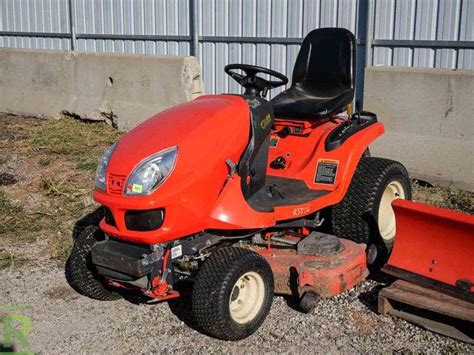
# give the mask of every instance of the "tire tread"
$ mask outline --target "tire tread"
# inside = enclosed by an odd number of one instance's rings
[[[215,251],[204,263],[199,272],[194,285],[192,296],[192,306],[193,320],[198,330],[213,337],[226,340],[238,340],[248,336],[256,330],[263,322],[268,312],[272,302],[273,296],[273,276],[266,260],[258,254],[248,249],[237,247],[223,247]],[[239,268],[245,264],[258,264],[263,267],[269,278],[269,286],[271,290],[271,295],[266,297],[266,304],[262,305],[263,313],[250,327],[237,327],[233,326],[227,317],[222,317],[222,313],[216,310],[216,306],[224,302],[228,302],[225,295],[232,280],[232,275],[238,272]]]
[[[98,226],[85,226],[75,240],[71,253],[66,263],[65,274],[69,285],[80,294],[96,300],[111,301],[122,298],[118,293],[108,290],[104,284],[96,278],[89,265],[90,251],[96,241],[94,236],[98,229]]]
[[[408,181],[407,192],[406,199],[411,199],[411,190],[409,182],[408,172],[402,164],[396,161],[382,158],[370,157],[362,157],[358,165],[346,194],[342,201],[338,204],[333,206],[331,219],[333,232],[338,236],[346,238],[359,243],[369,243],[374,236],[379,231],[374,231],[367,219],[370,216],[375,222],[377,218],[375,209],[378,203],[377,199],[383,186],[386,182],[387,177],[400,175],[401,179]]]

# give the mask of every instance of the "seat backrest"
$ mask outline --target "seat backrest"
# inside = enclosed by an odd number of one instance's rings
[[[304,90],[314,96],[321,96],[336,95],[340,92],[345,90],[354,88],[355,74],[355,37],[350,31],[340,28],[323,28],[311,31],[305,38],[296,60],[293,73],[292,81],[292,85]]]

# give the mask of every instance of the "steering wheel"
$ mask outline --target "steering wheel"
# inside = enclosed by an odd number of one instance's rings
[[[265,97],[268,91],[277,87],[288,84],[288,79],[285,75],[270,69],[248,64],[230,64],[224,67],[225,72],[229,75],[242,86],[245,88],[244,95],[260,96]],[[274,77],[280,80],[266,80],[256,75],[259,73],[267,74]],[[242,70],[246,75],[237,73],[235,70]]]

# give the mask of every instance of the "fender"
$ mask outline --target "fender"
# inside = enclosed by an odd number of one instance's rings
[[[330,192],[322,198],[314,200],[309,204],[303,205],[298,207],[294,206],[275,207],[276,220],[293,218],[308,215],[329,206],[339,203],[344,197],[347,191],[360,159],[367,148],[375,139],[384,133],[384,127],[382,123],[378,122],[371,125],[348,138],[340,147],[328,152],[325,148],[325,141],[327,136],[331,133],[332,129],[322,136],[316,149],[312,160],[308,165],[308,169],[301,173],[298,177],[306,181],[307,185],[313,189],[329,190]],[[337,169],[334,184],[328,184],[314,183],[316,175],[318,164],[325,161],[330,161],[337,162]]]
[[[346,120],[335,121],[328,121],[311,130],[310,136],[288,136],[283,139],[273,133],[272,138],[279,138],[277,149],[270,148],[267,174],[304,180],[309,188],[316,190],[326,190],[330,192],[322,197],[301,205],[295,205],[275,207],[273,212],[259,212],[252,209],[244,199],[240,185],[240,177],[234,176],[228,180],[221,193],[211,214],[209,223],[216,229],[232,229],[261,228],[274,226],[277,221],[306,216],[331,205],[339,203],[343,198],[347,191],[360,159],[370,143],[384,133],[384,125],[379,122],[372,124],[349,137],[338,148],[326,152],[325,143],[327,136]],[[330,184],[315,183],[315,176],[318,164],[322,161],[337,162],[337,170],[334,183]],[[287,169],[272,169],[271,162],[279,156],[285,156],[289,163]],[[302,154],[308,155],[305,160]]]

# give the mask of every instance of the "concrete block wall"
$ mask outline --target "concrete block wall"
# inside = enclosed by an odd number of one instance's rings
[[[90,119],[111,121],[121,129],[128,130],[160,111],[177,104],[191,100],[203,93],[200,67],[195,57],[174,56],[136,55],[51,51],[0,49],[0,111],[50,116],[54,116],[65,112]]]
[[[404,163],[412,176],[434,184],[457,187],[474,192],[474,70],[455,70],[391,67],[368,67],[365,74],[364,109],[376,113],[380,121],[385,125],[386,133],[371,146],[372,154],[394,159]]]

